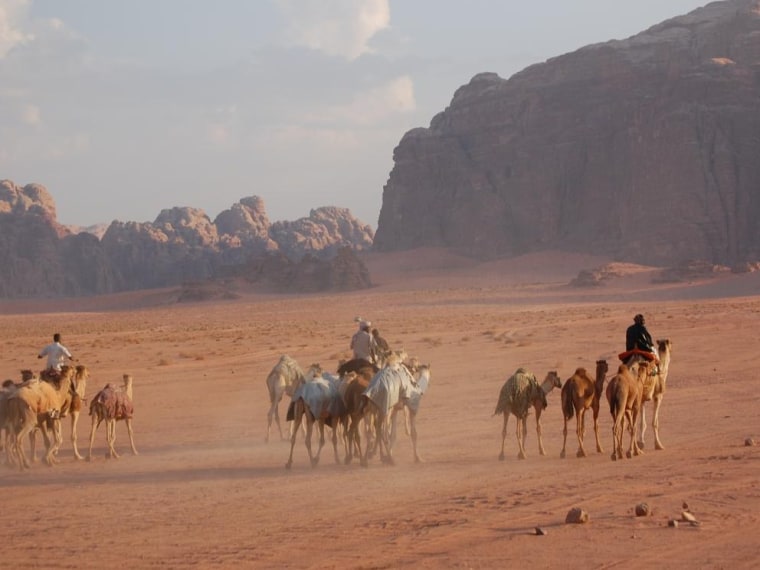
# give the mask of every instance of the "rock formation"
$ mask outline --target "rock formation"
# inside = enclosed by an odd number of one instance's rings
[[[374,246],[377,251],[393,251],[425,246],[449,246],[477,256],[513,255],[546,249],[591,253],[648,265],[672,265],[694,258],[727,265],[760,259],[760,160],[760,3],[756,0],[714,2],[685,16],[673,18],[628,39],[592,45],[530,67],[505,80],[492,73],[481,73],[456,91],[448,108],[434,117],[428,127],[407,131],[394,152],[394,165],[384,192]]]
[[[20,187],[5,179],[0,183],[0,262],[4,269],[0,276],[0,297],[79,296],[211,281],[219,277],[242,276],[265,288],[287,292],[354,289],[370,286],[367,268],[353,252],[368,249],[372,242],[372,230],[351,216],[348,210],[337,208],[318,208],[307,219],[270,225],[262,200],[257,197],[244,198],[212,220],[198,208],[177,207],[161,211],[152,223],[112,221],[100,238],[87,232],[76,233],[57,222],[54,199],[42,185],[32,184]]]

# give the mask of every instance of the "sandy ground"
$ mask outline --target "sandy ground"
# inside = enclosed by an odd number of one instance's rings
[[[755,568],[760,550],[760,447],[745,446],[746,438],[760,439],[757,345],[760,316],[760,274],[730,275],[704,282],[652,286],[650,269],[630,267],[603,287],[579,289],[566,285],[579,271],[605,261],[594,258],[545,254],[480,265],[436,250],[376,256],[368,260],[377,287],[361,293],[292,297],[245,295],[238,300],[193,304],[164,304],[171,295],[155,292],[65,302],[0,304],[1,377],[17,379],[21,368],[40,367],[34,356],[56,330],[91,372],[88,395],[127,372],[134,376],[137,457],[130,453],[124,425],[117,426],[118,460],[106,460],[104,427],[96,433],[93,462],[74,462],[68,431],[56,467],[37,464],[24,473],[0,465],[0,567],[7,568],[228,568]],[[407,437],[396,442],[396,466],[336,464],[329,442],[316,469],[310,466],[302,438],[297,442],[293,469],[285,470],[289,441],[264,441],[268,400],[264,379],[281,354],[333,370],[347,351],[356,315],[371,319],[390,343],[431,364],[432,380],[418,417],[419,445],[424,462],[415,465]],[[611,421],[605,400],[599,420],[604,453],[596,453],[590,419],[586,431],[587,458],[577,458],[574,424],[570,426],[568,459],[560,459],[563,424],[558,391],[552,392],[542,419],[546,457],[538,454],[534,415],[529,416],[528,459],[518,461],[513,417],[508,428],[506,461],[498,461],[502,420],[492,414],[502,384],[519,365],[541,377],[553,368],[566,380],[579,365],[593,370],[596,359],[605,358],[616,367],[626,328],[636,312],[643,312],[655,338],[670,338],[675,348],[659,427],[666,450],[653,451],[650,427],[644,456],[611,462]],[[684,501],[701,524],[668,527],[669,519],[680,519]],[[590,513],[588,524],[565,524],[565,515],[575,506]],[[87,452],[90,418],[83,416],[78,432],[80,450]],[[635,517],[633,508],[644,501],[653,509],[650,517]]]

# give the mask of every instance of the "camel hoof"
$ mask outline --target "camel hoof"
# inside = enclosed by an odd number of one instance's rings
[[[611,458],[612,461],[616,461],[617,459],[617,457],[615,453],[612,453]]]
[[[645,446],[645,444],[643,440],[641,441],[637,441],[637,444],[642,450]]]
[[[286,463],[285,468],[288,470],[290,470],[292,466],[292,464],[293,463],[290,462]]]
[[[93,459],[91,455],[87,457],[87,461],[90,462],[92,462]]]
[[[540,448],[539,452],[541,456],[546,456],[546,454],[545,450],[541,449]]]
[[[523,453],[518,453],[517,458],[521,460],[522,460],[526,459],[526,455]]]
[[[424,463],[424,461],[421,457],[417,456],[415,458],[415,463]]]
[[[505,456],[504,453],[501,453],[498,458],[500,462],[505,460]]]
[[[663,450],[665,449],[663,445],[658,443],[658,444],[655,445],[655,449],[658,450]]]
[[[580,458],[585,458],[586,456],[586,455],[585,451],[581,450],[578,450],[576,454],[577,457]]]
[[[560,452],[560,458],[563,459],[566,457],[566,454],[564,450]]]

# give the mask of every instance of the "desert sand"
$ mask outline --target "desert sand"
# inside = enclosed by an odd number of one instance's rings
[[[145,292],[94,299],[7,302],[0,304],[1,377],[19,379],[19,369],[41,366],[35,355],[56,331],[91,373],[87,395],[128,373],[134,376],[136,457],[130,453],[124,424],[117,425],[119,459],[105,460],[105,427],[96,432],[93,463],[73,460],[67,422],[58,464],[50,468],[39,462],[23,473],[0,464],[0,499],[4,521],[0,528],[0,567],[7,568],[666,568],[755,568],[759,561],[760,447],[744,445],[748,437],[760,440],[760,381],[756,372],[760,303],[760,274],[723,275],[707,281],[654,285],[651,268],[623,265],[620,276],[597,288],[577,288],[567,285],[579,270],[605,263],[605,259],[549,253],[481,264],[436,250],[368,257],[375,288],[344,294],[285,296],[242,293],[239,299],[173,304],[171,291]],[[292,470],[285,470],[289,441],[264,441],[268,403],[265,378],[282,353],[333,371],[347,351],[356,315],[371,320],[389,342],[431,365],[432,380],[418,416],[419,447],[424,463],[414,463],[409,440],[402,433],[396,445],[394,467],[372,460],[368,466],[336,464],[329,440],[315,469],[310,466],[302,437],[297,442]],[[553,368],[564,379],[604,357],[616,369],[626,327],[640,311],[654,337],[673,341],[673,358],[659,425],[665,450],[654,451],[650,425],[644,455],[615,462],[610,459],[612,422],[604,399],[599,419],[603,453],[596,453],[590,415],[584,440],[589,457],[577,459],[574,423],[569,426],[567,459],[560,459],[563,426],[559,390],[551,393],[542,420],[546,457],[538,454],[534,414],[528,418],[527,459],[518,461],[514,418],[510,419],[505,461],[498,461],[503,419],[492,415],[501,386],[519,365],[542,377]],[[564,524],[568,511],[576,506],[590,513],[587,524]],[[668,520],[680,519],[685,502],[700,524],[668,527]],[[78,432],[79,449],[86,454],[91,422],[83,415]],[[635,505],[647,502],[651,516],[635,517]]]

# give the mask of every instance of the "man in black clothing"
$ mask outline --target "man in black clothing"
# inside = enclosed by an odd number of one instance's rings
[[[645,325],[645,320],[643,314],[637,314],[634,318],[634,324],[628,327],[626,334],[626,351],[637,349],[655,354],[654,345],[652,338]]]

